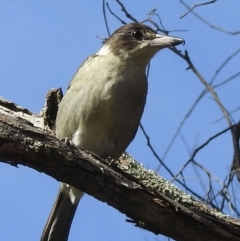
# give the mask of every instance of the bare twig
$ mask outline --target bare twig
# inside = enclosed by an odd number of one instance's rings
[[[121,22],[121,24],[127,25],[125,24],[128,24],[124,21],[113,12],[110,7],[108,3],[106,3],[108,9],[111,14],[117,19]]]
[[[118,0],[115,1],[120,5],[122,9],[121,10],[125,13],[126,17],[130,19],[134,22],[139,22],[133,17],[132,16],[126,9],[122,2]]]
[[[144,135],[147,141],[147,146],[148,146],[155,157],[159,162],[168,172],[171,176],[174,175],[172,172],[164,163],[156,152],[152,145],[150,141],[150,139],[145,130],[143,126],[141,125],[143,124],[140,124],[140,128]],[[158,171],[157,169],[156,172]]]
[[[185,59],[189,65],[189,67],[194,73],[202,83],[205,87],[212,95],[214,99],[220,108],[230,128],[231,125],[232,127],[232,123],[230,119],[228,111],[227,111],[218,97],[217,93],[214,90],[211,86],[211,85],[207,83],[207,82],[198,71],[192,63],[189,57],[188,52],[189,51],[185,51]]]
[[[215,72],[215,73],[210,82],[210,84],[212,84],[216,78],[217,76],[226,65],[231,59],[232,61],[232,58],[236,56],[236,55],[240,53],[240,48],[239,48],[236,50],[224,60],[224,61]]]
[[[103,13],[105,25],[108,33],[108,36],[110,36],[110,33],[108,24],[106,15],[105,6],[105,0],[103,0],[102,5],[103,9]]]
[[[214,0],[212,1],[206,2],[193,5],[190,9],[189,7],[189,9],[186,13],[179,17],[182,18],[184,17],[195,8],[201,6],[211,4],[217,1],[218,0]]]
[[[195,12],[193,11],[190,12],[193,14],[199,19],[207,25],[212,28],[219,31],[223,32],[227,34],[234,35],[240,34],[240,31],[231,31],[223,29],[220,27],[218,27],[210,23],[203,18]],[[179,1],[188,9],[191,9],[190,6],[189,6],[182,0]]]
[[[240,72],[237,72],[237,73],[231,76],[225,80],[224,80],[221,82],[217,84],[212,86],[213,89],[215,89],[229,82],[234,79],[238,76],[240,75]]]
[[[240,110],[240,106],[238,106],[238,107],[228,112],[231,114],[232,114]],[[219,118],[213,122],[213,124],[217,123],[225,118],[223,116]]]
[[[232,126],[231,126],[227,128],[218,133],[211,137],[205,142],[197,148],[195,149],[190,158],[184,165],[180,170],[174,177],[171,182],[173,182],[177,178],[179,174],[183,172],[183,170],[187,167],[189,163],[193,162],[194,158],[198,152],[206,146],[214,139],[228,131],[232,129],[234,127]]]

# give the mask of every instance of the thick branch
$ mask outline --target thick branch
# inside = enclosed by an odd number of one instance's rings
[[[0,159],[4,162],[16,166],[19,164],[30,167],[40,172],[44,172],[58,180],[69,184],[93,196],[101,201],[106,202],[128,216],[137,226],[148,230],[157,234],[162,234],[177,240],[213,240],[220,241],[225,240],[240,241],[240,222],[224,215],[195,200],[188,195],[183,193],[171,184],[150,170],[147,170],[127,155],[123,155],[118,161],[114,161],[109,166],[109,161],[103,160],[91,153],[81,150],[75,146],[67,145],[50,134],[43,128],[43,122],[41,117],[37,116],[25,109],[18,107],[12,103],[0,99]]]

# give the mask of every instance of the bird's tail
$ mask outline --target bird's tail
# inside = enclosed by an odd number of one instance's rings
[[[41,237],[41,241],[67,241],[72,221],[78,204],[80,199],[83,195],[84,193],[77,189],[67,184],[62,183],[59,190],[57,198],[53,206],[52,210],[45,226]]]

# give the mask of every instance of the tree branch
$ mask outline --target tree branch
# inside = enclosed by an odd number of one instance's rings
[[[200,203],[181,191],[173,185],[150,170],[145,169],[128,155],[124,153],[118,160],[111,163],[107,160],[103,160],[92,153],[84,151],[77,147],[71,145],[67,145],[62,141],[57,139],[43,127],[43,119],[24,108],[19,107],[11,102],[0,99],[0,156],[1,162],[7,163],[16,166],[20,164],[45,173],[60,181],[67,183],[93,196],[97,199],[107,203],[127,215],[136,226],[150,231],[156,234],[162,234],[177,240],[213,240],[220,241],[225,240],[240,241],[240,222],[210,208],[204,204]]]

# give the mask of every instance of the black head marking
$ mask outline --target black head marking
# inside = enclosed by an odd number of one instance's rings
[[[154,39],[156,36],[156,31],[145,25],[138,23],[132,23],[127,25],[126,25],[116,30],[109,38],[105,43],[106,44],[111,46],[112,51],[116,54],[118,54],[125,51],[129,51],[131,50],[141,43],[142,41],[150,39]]]

